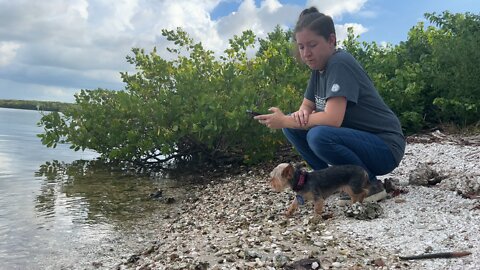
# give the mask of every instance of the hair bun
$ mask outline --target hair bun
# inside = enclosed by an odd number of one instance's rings
[[[312,14],[315,13],[320,13],[317,8],[312,6],[312,7],[305,9],[301,12],[300,16],[299,16],[300,18],[306,15]]]

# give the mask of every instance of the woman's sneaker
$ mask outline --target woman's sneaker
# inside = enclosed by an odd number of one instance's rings
[[[386,198],[387,194],[384,187],[382,182],[378,180],[377,180],[375,184],[371,184],[369,190],[369,192],[367,196],[363,201],[364,202],[377,202],[382,200]],[[336,205],[343,206],[351,204],[351,199],[349,195],[345,193],[341,193],[339,198]]]

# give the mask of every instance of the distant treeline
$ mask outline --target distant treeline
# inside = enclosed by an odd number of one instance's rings
[[[6,108],[10,108],[30,110],[52,111],[61,112],[65,111],[65,108],[72,105],[71,103],[67,103],[48,101],[23,100],[5,100],[0,99],[0,107]]]

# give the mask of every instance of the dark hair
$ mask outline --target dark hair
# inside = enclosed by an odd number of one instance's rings
[[[335,34],[335,30],[333,21],[331,17],[319,12],[316,7],[311,7],[303,10],[300,15],[294,30],[294,34],[295,33],[299,32],[306,28],[311,31],[316,33],[318,35],[323,37],[328,40],[331,34]]]

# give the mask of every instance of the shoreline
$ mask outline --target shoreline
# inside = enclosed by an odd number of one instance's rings
[[[465,138],[432,133],[429,138],[417,138],[418,142],[408,142],[405,156],[399,167],[379,180],[393,179],[408,192],[378,203],[383,209],[383,215],[373,220],[359,220],[345,216],[344,208],[336,205],[337,196],[333,195],[328,199],[325,211],[331,214],[331,218],[325,219],[314,218],[312,205],[308,202],[292,218],[285,218],[284,213],[294,195],[291,191],[274,193],[266,182],[271,168],[260,169],[235,176],[226,176],[201,186],[196,186],[175,209],[157,218],[159,237],[152,242],[146,243],[144,249],[123,259],[117,264],[116,269],[279,269],[301,259],[314,258],[320,262],[319,269],[478,269],[480,265],[480,202],[478,198],[469,199],[464,195],[480,191],[480,145],[465,143]],[[420,164],[426,164],[443,177],[442,182],[434,186],[414,186],[409,183],[409,176]],[[407,261],[402,261],[397,257],[419,254],[468,250],[472,255],[461,258]]]

